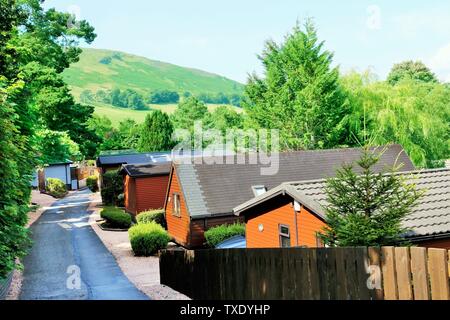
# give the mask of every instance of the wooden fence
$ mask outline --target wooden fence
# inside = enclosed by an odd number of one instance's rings
[[[165,250],[160,253],[160,271],[161,283],[181,292],[194,299],[206,300],[213,299],[251,300],[262,299],[344,300],[450,300],[448,251],[444,249],[430,249],[414,247],[359,248],[317,248],[257,249],[204,250],[188,251]]]

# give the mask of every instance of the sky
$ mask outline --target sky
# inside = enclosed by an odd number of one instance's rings
[[[325,41],[325,48],[334,52],[334,65],[339,66],[342,74],[351,70],[364,71],[369,69],[381,79],[385,78],[393,64],[406,60],[423,60],[441,80],[450,82],[450,1],[444,0],[375,1],[357,0],[334,1],[328,0],[303,1],[299,0],[159,0],[108,0],[46,0],[45,8],[55,7],[59,10],[74,13],[94,26],[98,37],[90,47],[117,50],[183,66],[195,68],[219,74],[245,84],[249,73],[263,74],[263,68],[257,56],[262,52],[266,40],[271,39],[280,43],[297,22],[313,17],[321,40]]]

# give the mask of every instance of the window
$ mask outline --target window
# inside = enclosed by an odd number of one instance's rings
[[[268,191],[267,190],[265,186],[261,185],[259,186],[252,186],[252,189],[255,196],[258,196],[263,194]]]
[[[179,194],[175,193],[173,195],[173,206],[172,215],[177,217],[181,217],[180,199],[180,198]]]
[[[282,248],[288,248],[292,245],[289,244],[291,243],[290,238],[290,230],[289,226],[285,225],[280,225],[279,228],[280,246]]]

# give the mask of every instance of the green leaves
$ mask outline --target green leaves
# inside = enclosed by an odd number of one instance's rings
[[[401,225],[402,219],[408,215],[423,192],[417,190],[414,184],[407,183],[405,177],[396,173],[395,168],[385,173],[374,173],[372,169],[379,159],[379,155],[366,149],[357,163],[357,169],[350,165],[346,165],[338,171],[336,177],[327,181],[326,191],[328,204],[326,208],[326,221],[328,226],[320,236],[327,245],[334,246],[372,246],[395,245],[403,242],[402,235],[407,231]]]
[[[156,110],[151,113],[147,115],[144,123],[141,128],[141,132],[138,144],[138,150],[142,152],[165,151],[170,150],[173,145],[172,136],[173,130],[173,126],[170,120],[168,115],[158,110]]]
[[[282,149],[310,149],[332,147],[349,143],[349,135],[343,121],[345,117],[350,111],[344,92],[340,86],[339,79],[339,71],[335,68],[331,68],[332,56],[330,52],[323,49],[323,42],[319,42],[316,30],[311,21],[307,21],[302,29],[298,24],[280,46],[269,40],[260,58],[265,68],[265,79],[254,75],[250,77],[246,90],[246,97],[242,104],[249,118],[248,125],[257,128],[280,129],[280,140],[282,144]]]

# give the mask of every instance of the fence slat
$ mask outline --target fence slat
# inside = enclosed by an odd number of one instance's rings
[[[394,247],[381,247],[382,257],[382,268],[383,278],[384,296],[386,300],[398,300],[398,294],[396,277],[395,266],[395,254]]]
[[[409,253],[409,248],[403,247],[395,248],[395,263],[397,280],[398,294],[400,300],[413,300],[413,295],[411,277],[411,269]]]
[[[308,249],[309,263],[310,286],[311,298],[313,300],[320,300],[320,287],[318,270],[317,257],[317,249]]]
[[[449,291],[448,266],[448,255],[447,250],[443,249],[439,249],[430,248],[428,251],[428,268],[430,279],[432,300],[450,300]]]
[[[336,276],[339,281],[338,280],[336,291],[337,289],[337,299],[340,300],[347,300],[349,299],[347,289],[347,283],[348,278],[346,273],[345,260],[345,253],[344,248],[335,248],[336,254]]]
[[[383,278],[382,280],[381,263],[381,252],[380,248],[368,247],[369,268],[371,273],[370,278],[371,276],[373,290],[371,292],[371,300],[383,300],[384,298],[382,284]]]
[[[347,280],[347,291],[349,299],[354,300],[358,300],[358,278],[356,272],[357,272],[356,267],[356,261],[355,254],[356,256],[355,248],[344,248],[344,255],[345,273]]]
[[[430,294],[427,268],[427,249],[422,247],[410,247],[411,261],[411,267],[414,295],[414,300],[430,300]]]

